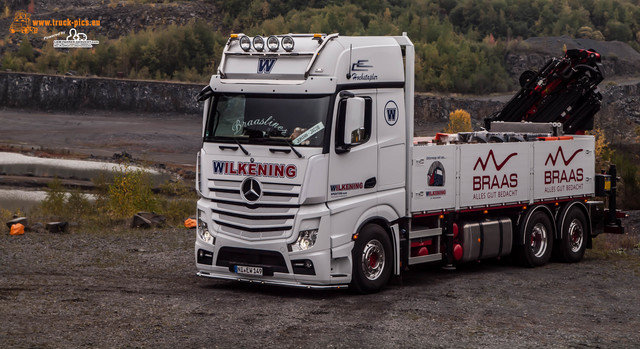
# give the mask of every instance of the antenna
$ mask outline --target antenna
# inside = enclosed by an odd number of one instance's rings
[[[350,79],[351,75],[351,71],[352,53],[352,44],[350,44],[349,62],[348,63],[348,71],[345,78]]]

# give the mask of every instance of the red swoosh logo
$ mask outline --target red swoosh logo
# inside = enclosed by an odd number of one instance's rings
[[[498,170],[499,171],[504,167],[511,157],[515,156],[519,153],[512,153],[505,158],[500,164],[497,163],[493,150],[490,150],[485,161],[483,163],[482,158],[479,157],[473,169],[475,171],[478,166],[479,163],[483,171],[485,171],[490,159],[492,160],[494,165],[497,171]]]
[[[579,152],[583,151],[583,149],[579,149],[574,152],[569,159],[566,159],[563,150],[561,146],[559,146],[557,151],[555,155],[555,157],[553,157],[551,153],[548,156],[545,162],[545,166],[551,161],[552,165],[555,166],[558,159],[561,156],[563,162],[565,166],[566,166],[572,162],[572,161]]]

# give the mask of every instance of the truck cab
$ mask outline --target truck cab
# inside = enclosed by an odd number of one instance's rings
[[[374,290],[395,269],[399,272],[399,257],[390,251],[399,244],[398,220],[407,214],[406,171],[408,138],[413,133],[413,47],[408,37],[342,37],[338,35],[286,35],[265,37],[240,35],[231,35],[225,47],[218,74],[213,76],[199,97],[204,103],[202,148],[198,156],[198,230],[195,249],[196,265],[200,276],[304,287],[353,287]],[[377,237],[360,246],[358,237],[363,233]],[[354,271],[360,275],[354,284]]]

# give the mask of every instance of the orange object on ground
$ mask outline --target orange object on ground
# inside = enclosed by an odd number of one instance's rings
[[[24,225],[19,223],[18,223],[12,225],[10,231],[10,235],[20,235],[24,234]]]
[[[197,223],[196,219],[189,218],[185,220],[184,225],[185,227],[190,229],[195,228],[196,228],[197,224]]]

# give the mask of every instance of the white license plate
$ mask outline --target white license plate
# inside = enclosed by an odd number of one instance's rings
[[[263,274],[263,269],[262,267],[242,266],[236,265],[235,268],[235,272],[241,274],[255,275],[259,275],[262,276]]]

